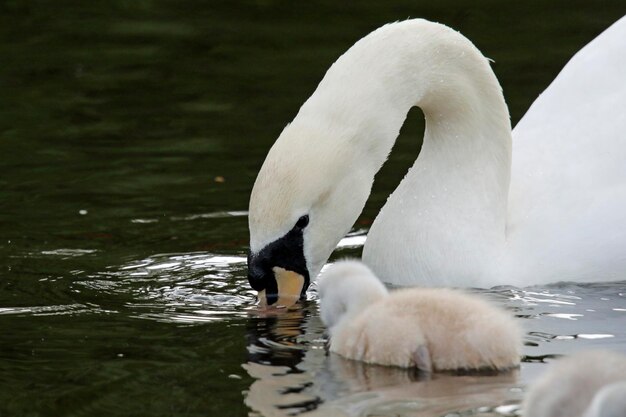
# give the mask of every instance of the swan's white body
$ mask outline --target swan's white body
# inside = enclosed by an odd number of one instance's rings
[[[622,417],[626,416],[626,356],[610,351],[589,351],[575,354],[571,357],[558,360],[537,382],[532,385],[526,397],[523,408],[525,417]]]
[[[383,281],[399,285],[458,286],[526,285],[564,280],[583,281],[623,279],[626,266],[626,18],[622,19],[578,53],[534,104],[512,134],[508,111],[498,82],[485,57],[465,37],[445,26],[418,19],[386,25],[360,40],[333,64],[316,90],[273,146],[258,176],[250,202],[251,252],[255,253],[290,230],[298,216],[307,213],[312,219],[304,235],[304,253],[310,275],[315,277],[341,237],[349,230],[367,200],[374,176],[388,156],[410,107],[420,106],[426,118],[424,143],[417,161],[388,200],[370,229],[362,258]]]
[[[626,18],[622,18],[575,55],[554,81],[534,103],[513,131],[513,158],[507,227],[507,262],[505,271],[510,274],[517,270],[518,282],[535,281],[539,283],[558,280],[587,281],[626,279]]]
[[[330,332],[330,350],[347,358],[386,366],[415,367],[429,372],[464,369],[469,370],[483,369],[504,370],[519,366],[521,342],[520,328],[513,317],[477,296],[448,289],[413,288],[396,290],[390,293],[367,267],[360,262],[344,261],[331,265],[321,276],[319,281],[320,315]]]

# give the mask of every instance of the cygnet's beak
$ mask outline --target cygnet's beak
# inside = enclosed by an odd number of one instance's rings
[[[270,304],[275,307],[290,307],[297,303],[301,296],[305,282],[304,276],[295,272],[279,267],[272,268],[277,288],[277,293],[269,295],[272,300],[276,299],[277,300]],[[265,289],[258,292],[259,304],[262,307],[268,307],[268,294],[266,293],[267,289]]]

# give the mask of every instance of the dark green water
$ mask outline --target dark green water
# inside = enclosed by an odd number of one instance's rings
[[[495,62],[493,67],[502,84],[515,123],[573,53],[626,12],[623,1],[502,3],[498,2],[297,2],[275,1],[240,2],[108,1],[4,1],[0,3],[0,372],[0,416],[120,415],[181,416],[289,415],[325,406],[318,413],[439,416],[457,410],[474,410],[472,415],[507,415],[515,410],[525,384],[546,368],[529,358],[518,375],[467,380],[441,378],[419,383],[408,373],[356,366],[325,356],[314,291],[303,309],[281,317],[261,317],[254,313],[255,295],[246,287],[247,198],[265,153],[334,60],[354,42],[383,23],[415,16],[443,22],[461,31]],[[613,347],[626,352],[626,282],[602,285],[492,290],[491,296],[520,315],[528,331],[526,353],[531,357],[572,351],[585,346]],[[405,127],[391,159],[377,178],[374,192],[355,230],[359,237],[417,155],[423,123],[416,110]],[[340,255],[359,255],[361,238],[339,250]],[[442,390],[440,400],[424,397],[424,386]]]

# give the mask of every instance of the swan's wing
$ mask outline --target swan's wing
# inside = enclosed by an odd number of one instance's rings
[[[555,280],[606,280],[618,278],[611,275],[624,270],[626,265],[626,17],[623,17],[582,49],[572,58],[553,82],[539,97],[513,131],[513,158],[507,234],[515,269],[523,264],[544,264],[536,269],[546,271],[551,277],[536,276],[536,282]],[[533,273],[535,269],[529,266],[526,273]],[[548,265],[556,266],[551,270]]]

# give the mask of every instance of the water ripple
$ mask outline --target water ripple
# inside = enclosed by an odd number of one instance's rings
[[[256,301],[256,293],[248,288],[245,272],[246,256],[222,255],[203,252],[177,254],[162,254],[156,255],[89,276],[76,284],[88,289],[110,294],[131,295],[133,301],[124,303],[125,307],[135,311],[130,315],[137,318],[159,321],[189,324],[220,320],[234,316],[245,317]]]
[[[214,212],[197,214],[184,216],[175,216],[171,217],[171,220],[176,221],[191,221],[201,219],[217,219],[233,217],[243,217],[248,215],[248,211],[217,211],[219,212]]]
[[[115,311],[109,310],[105,310],[96,305],[92,305],[75,303],[75,304],[60,305],[40,306],[14,307],[4,307],[0,308],[0,315],[22,315],[43,316],[66,315],[73,315],[85,313],[116,313]]]

